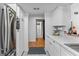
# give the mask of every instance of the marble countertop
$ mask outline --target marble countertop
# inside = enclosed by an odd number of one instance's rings
[[[78,52],[67,46],[64,44],[79,44],[79,37],[75,37],[66,35],[60,36],[55,36],[47,34],[47,37],[48,35],[51,39],[51,43],[53,39],[54,40],[60,45],[67,50],[75,55],[78,55],[79,57],[79,52]]]

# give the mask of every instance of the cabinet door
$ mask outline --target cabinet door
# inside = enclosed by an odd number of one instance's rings
[[[62,47],[61,48],[61,56],[74,56],[74,55]]]
[[[52,39],[51,38],[47,36],[46,39],[45,44],[45,46],[46,44],[45,49],[49,52],[50,56],[60,56],[60,45]]]
[[[52,56],[54,55],[54,47],[52,46],[54,46],[52,42],[51,41],[52,39],[47,36],[45,38],[45,49],[51,57]]]
[[[55,55],[54,50],[55,50],[54,43],[53,42],[49,42],[49,52],[50,56],[54,56]]]
[[[54,55],[56,56],[60,56],[60,45],[54,41]]]
[[[56,43],[52,38],[49,42],[49,52],[51,56],[60,56],[60,45],[57,43]],[[52,40],[52,43],[51,41]]]
[[[46,51],[49,50],[50,45],[49,47],[49,40],[48,42],[49,39],[46,35],[45,40],[45,49]]]

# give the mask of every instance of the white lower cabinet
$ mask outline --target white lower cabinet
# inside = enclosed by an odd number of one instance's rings
[[[50,45],[49,49],[50,47],[50,52],[49,52],[51,56],[60,56],[60,46],[54,41],[52,42],[50,42]]]
[[[62,47],[61,47],[61,56],[75,56],[64,48]]]
[[[45,44],[48,46],[45,46],[45,48],[49,53],[50,56],[59,56],[60,54],[60,47],[57,43],[47,36],[45,40],[46,40]],[[51,40],[53,41],[50,41]]]
[[[46,35],[45,42],[45,48],[47,52],[48,52],[50,56],[72,56],[74,55],[60,45],[54,40],[47,36]]]
[[[46,35],[45,40],[45,51],[48,51],[49,49],[49,43],[48,39],[49,39]]]
[[[54,52],[55,56],[60,56],[60,45],[59,44],[55,42],[55,46],[54,44],[55,47]]]
[[[54,43],[49,42],[49,51],[48,51],[50,55],[50,56],[54,56],[55,55],[54,52],[55,48],[54,50],[55,46],[54,48]]]

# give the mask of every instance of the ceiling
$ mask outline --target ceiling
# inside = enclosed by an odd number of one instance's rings
[[[2,3],[0,3],[0,8],[2,8],[4,4]]]
[[[44,14],[46,12],[54,10],[57,6],[59,6],[70,5],[72,3],[19,3],[18,5],[27,13],[35,15],[34,14],[36,15],[39,14]],[[38,8],[37,9],[39,8],[39,10],[34,10],[34,8]]]

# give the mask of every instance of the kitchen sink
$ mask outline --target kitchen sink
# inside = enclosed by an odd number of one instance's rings
[[[78,53],[79,51],[79,44],[64,44],[67,46],[77,51]]]

